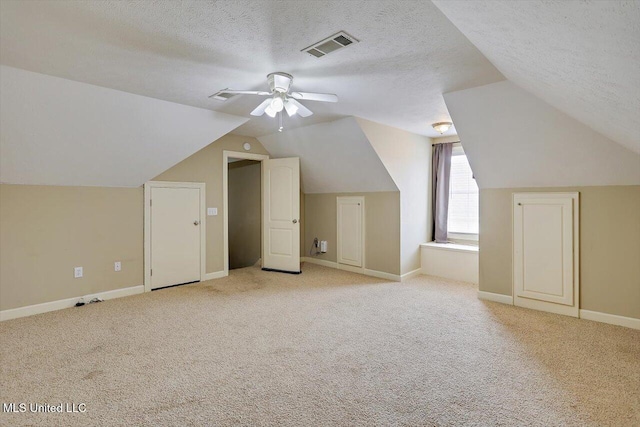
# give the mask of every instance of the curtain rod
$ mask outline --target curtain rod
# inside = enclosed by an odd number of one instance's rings
[[[438,139],[432,139],[433,142],[432,143],[433,145],[447,143],[461,143],[460,139],[454,140],[438,141]]]

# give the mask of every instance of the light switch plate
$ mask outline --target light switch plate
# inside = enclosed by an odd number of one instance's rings
[[[210,216],[217,216],[218,212],[217,213],[217,208],[207,208],[207,215]]]

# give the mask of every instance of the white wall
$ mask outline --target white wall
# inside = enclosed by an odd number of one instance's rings
[[[0,183],[81,186],[137,187],[247,121],[245,118],[164,101],[9,67],[0,66]]]
[[[396,185],[354,118],[350,117],[344,119],[283,131],[257,138],[274,158],[291,157],[300,157],[302,189],[305,194],[398,191]]]
[[[624,185],[640,184],[640,155],[605,137],[508,81],[504,81],[470,89],[444,94],[445,100],[480,188],[543,187],[574,186]]]
[[[479,255],[477,247],[468,246],[453,244],[442,244],[428,243],[421,246],[421,270],[423,274],[440,277],[477,284],[479,283]]]
[[[364,133],[398,187],[400,191],[401,207],[401,275],[420,268],[420,249],[419,245],[431,240],[431,219],[429,192],[429,185],[431,165],[431,142],[430,138],[358,118],[357,120]]]

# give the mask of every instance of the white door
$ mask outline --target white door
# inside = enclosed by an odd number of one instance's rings
[[[151,187],[150,216],[150,241],[151,289],[197,281],[201,280],[201,188]]]
[[[337,197],[337,263],[359,267],[363,267],[364,249],[363,237],[364,213],[364,197]]]
[[[514,276],[514,304],[525,307],[578,317],[579,302],[578,295],[578,193],[522,193],[514,194],[513,213],[514,226],[513,241]]]
[[[262,265],[263,269],[296,273],[300,273],[300,181],[299,158],[268,159],[262,162],[263,184],[263,261]]]

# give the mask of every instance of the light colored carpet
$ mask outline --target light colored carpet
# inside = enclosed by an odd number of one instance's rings
[[[263,272],[254,267],[233,271],[231,277],[0,323],[1,402],[86,403],[85,414],[0,414],[0,425],[168,425],[347,426],[351,425],[480,426],[640,425],[640,331],[477,300],[475,286],[422,276],[400,284],[307,264],[299,276]]]

